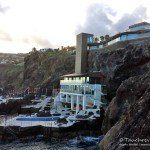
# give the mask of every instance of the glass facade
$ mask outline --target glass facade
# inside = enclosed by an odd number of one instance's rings
[[[87,94],[94,95],[93,88],[93,86],[88,84],[80,85],[69,85],[65,84],[67,85],[61,85],[61,87],[60,91],[63,92],[73,93],[82,94]]]
[[[93,43],[94,41],[93,36],[88,36],[87,39],[87,43]]]
[[[101,97],[106,94],[106,92],[104,89],[104,85],[103,87],[100,83],[96,83],[94,79],[96,79],[97,78],[89,77],[64,77],[64,80],[61,80],[60,86],[61,85],[60,89],[60,93],[64,95],[64,97],[61,98],[64,99],[64,102],[66,98],[65,96],[68,95],[77,95],[81,96],[85,95],[89,97],[88,99],[96,104],[97,103],[98,105],[101,101]],[[69,97],[67,97],[67,102],[71,102],[71,98]],[[103,92],[104,92],[105,92],[104,94]]]
[[[89,77],[66,77],[62,80],[60,80],[60,84],[84,84],[89,83]]]

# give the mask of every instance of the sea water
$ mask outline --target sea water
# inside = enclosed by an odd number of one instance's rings
[[[68,139],[59,140],[57,139],[45,140],[42,138],[37,137],[35,138],[28,139],[20,140],[22,139],[15,140],[11,142],[8,142],[0,141],[0,150],[86,150],[98,150],[98,144],[96,144],[93,146],[78,145],[77,142],[77,138],[72,139],[68,140]],[[5,120],[5,116],[1,115],[3,116],[0,116],[0,123],[4,122]],[[14,117],[15,116],[7,116],[7,119],[10,119]],[[69,142],[70,141],[72,142]]]
[[[22,141],[17,140],[15,141],[14,141],[10,143],[1,143],[0,146],[0,150],[86,150],[84,149],[89,150],[98,150],[98,145],[90,146],[83,146],[81,145],[79,146],[75,144],[73,145],[68,143],[68,140],[64,140],[58,141],[56,140],[55,142],[45,141],[44,140],[40,141],[33,140],[31,141],[26,141],[22,142]],[[76,142],[77,141],[73,142],[76,143]]]

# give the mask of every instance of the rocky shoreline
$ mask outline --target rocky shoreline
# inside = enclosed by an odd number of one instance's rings
[[[12,140],[29,137],[32,136],[43,135],[45,139],[54,138],[60,139],[67,138],[72,138],[76,137],[80,135],[87,136],[98,136],[102,134],[99,124],[100,124],[101,120],[100,118],[95,119],[97,120],[89,121],[88,120],[77,122],[71,126],[69,127],[61,127],[57,128],[53,127],[35,126],[24,127],[14,126],[0,126],[0,134],[1,140]]]
[[[111,50],[99,51],[93,51],[89,52],[88,57],[88,61],[89,71],[100,71],[104,74],[106,74],[105,84],[107,88],[107,98],[110,102],[110,103],[106,111],[102,128],[103,133],[106,134],[100,145],[100,150],[119,149],[128,149],[130,147],[120,145],[120,138],[129,138],[133,139],[142,138],[149,138],[149,124],[150,112],[149,114],[150,106],[149,104],[150,92],[150,39],[149,38],[145,41],[139,41],[135,43],[131,43],[124,48]],[[68,136],[73,137],[77,137],[76,131],[83,136],[83,132],[86,135],[97,133],[101,136],[101,123],[97,123],[98,128],[94,131],[91,130],[95,128],[94,127],[87,130],[81,130],[80,132],[81,125],[76,126],[73,128],[64,131],[60,129],[58,130],[52,129],[54,137],[66,137]],[[35,130],[36,136],[38,131],[42,132],[42,128],[38,126]],[[132,147],[129,149],[133,150],[136,148]],[[148,147],[143,147],[148,150]],[[139,149],[142,147],[138,147]]]

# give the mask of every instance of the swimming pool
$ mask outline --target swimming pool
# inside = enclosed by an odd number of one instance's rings
[[[59,119],[61,117],[19,117],[15,119],[18,121],[55,121]]]

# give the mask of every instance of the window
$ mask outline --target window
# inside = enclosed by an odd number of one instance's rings
[[[89,83],[89,77],[86,77],[86,82]]]
[[[77,85],[75,85],[74,88],[74,90],[77,90]]]
[[[94,95],[94,90],[93,91],[92,89],[91,94]]]
[[[89,36],[87,39],[87,43],[93,43],[93,36]]]

